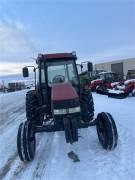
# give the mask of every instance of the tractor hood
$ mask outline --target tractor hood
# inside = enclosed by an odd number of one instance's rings
[[[58,84],[54,84],[52,87],[51,99],[52,101],[52,110],[67,109],[71,108],[72,109],[77,107],[79,112],[80,108],[80,106],[79,97],[75,89],[71,84],[67,83],[60,83]]]

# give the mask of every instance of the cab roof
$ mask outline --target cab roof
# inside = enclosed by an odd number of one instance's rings
[[[70,53],[61,53],[47,54],[39,54],[37,59],[37,63],[40,61],[44,61],[53,60],[51,61],[58,59],[64,59],[68,60],[69,58],[69,60],[73,59],[76,60],[77,58],[76,53],[74,52]]]

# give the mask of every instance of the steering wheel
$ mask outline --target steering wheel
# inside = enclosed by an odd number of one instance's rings
[[[61,83],[65,82],[65,77],[62,75],[56,75],[53,79],[53,83]]]

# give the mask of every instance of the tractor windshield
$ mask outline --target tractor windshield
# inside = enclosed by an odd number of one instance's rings
[[[51,84],[57,83],[61,83],[68,82],[74,84],[72,85],[77,85],[78,83],[77,72],[76,74],[75,63],[74,65],[73,60],[63,61],[59,60],[61,61],[49,62],[47,62],[48,74],[48,85],[51,86],[53,85]]]

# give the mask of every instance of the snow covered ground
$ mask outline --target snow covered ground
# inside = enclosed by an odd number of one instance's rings
[[[25,179],[31,180],[35,179],[50,180],[116,180],[133,180],[135,177],[135,107],[135,97],[131,97],[121,100],[108,98],[107,96],[103,96],[98,94],[93,94],[95,102],[95,115],[102,111],[107,111],[113,114],[117,124],[119,136],[118,147],[114,151],[108,152],[103,149],[99,144],[97,136],[95,127],[80,130],[80,135],[81,137],[78,142],[72,145],[65,143],[64,132],[48,133],[37,134],[37,149],[35,158],[32,162],[28,163],[24,163],[19,160],[17,153],[16,144],[16,140],[17,130],[20,122],[25,121],[25,95],[26,91],[18,91],[20,92],[11,93],[0,95],[0,180],[13,180],[17,179],[21,180]],[[73,163],[71,159],[68,158],[67,153],[73,151],[79,156],[80,162]]]

